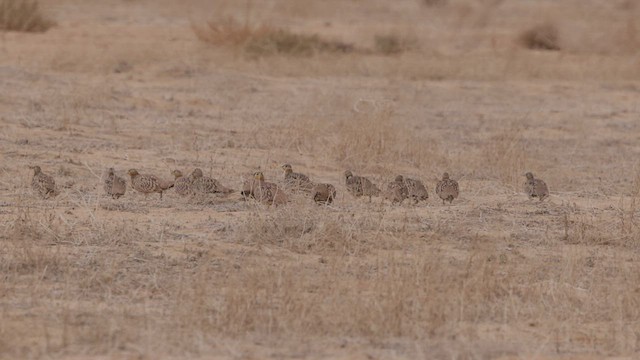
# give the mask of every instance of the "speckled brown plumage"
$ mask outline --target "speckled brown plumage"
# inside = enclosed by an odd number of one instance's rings
[[[404,181],[408,190],[408,196],[416,203],[427,200],[429,197],[428,192],[426,188],[423,183],[419,180],[404,177]]]
[[[185,196],[192,195],[193,193],[192,185],[192,181],[191,177],[185,177],[181,171],[176,169],[172,171],[172,175],[174,175],[174,189],[177,194],[181,196]]]
[[[148,194],[156,192],[160,194],[160,199],[162,199],[163,191],[167,190],[174,185],[173,181],[165,180],[159,178],[153,175],[145,175],[139,174],[136,169],[130,169],[128,172],[131,178],[131,187],[137,191],[145,194],[145,198]]]
[[[526,181],[524,185],[524,189],[526,194],[528,195],[529,199],[537,198],[542,201],[549,196],[549,191],[547,186],[545,182],[541,179],[534,178],[533,174],[530,172],[525,173]]]
[[[243,185],[242,196],[253,198],[259,202],[266,204],[280,205],[286,203],[288,199],[286,195],[276,184],[264,181],[264,176],[262,172],[255,172],[252,179],[248,179]]]
[[[459,187],[457,181],[450,179],[449,175],[446,171],[443,175],[442,180],[438,182],[435,190],[437,195],[442,199],[443,203],[448,200],[451,205],[453,200],[457,198],[459,194]]]
[[[370,201],[372,196],[378,196],[381,192],[379,188],[368,179],[365,177],[357,176],[353,175],[351,171],[348,170],[344,172],[345,178],[345,182],[348,192],[355,196],[355,197],[368,196]]]
[[[327,204],[327,205],[332,203],[336,196],[336,191],[335,187],[331,184],[320,183],[315,185],[312,189],[312,193],[314,201],[319,204]]]
[[[34,191],[38,193],[41,197],[45,198],[49,198],[57,195],[55,188],[55,181],[50,175],[44,174],[39,166],[28,166],[35,171],[31,182],[31,186]]]
[[[281,167],[284,171],[284,178],[285,186],[290,189],[294,190],[311,191],[314,185],[306,174],[299,173],[293,172],[291,164],[285,164]]]
[[[210,177],[204,176],[202,170],[197,167],[190,176],[191,177],[192,187],[194,192],[199,194],[220,193],[227,194],[235,191],[224,186],[217,180]]]
[[[409,192],[402,175],[398,175],[393,182],[389,183],[384,193],[384,198],[394,203],[400,203],[409,197]]]
[[[104,180],[104,189],[107,195],[111,196],[112,198],[117,199],[125,194],[126,190],[126,183],[124,179],[116,175],[113,168],[108,168]]]

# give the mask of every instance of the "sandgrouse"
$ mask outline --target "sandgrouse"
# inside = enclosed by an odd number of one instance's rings
[[[191,177],[185,177],[181,171],[176,169],[172,171],[172,175],[174,175],[174,189],[178,195],[183,196],[192,195],[193,193],[192,185],[192,181]]]
[[[278,205],[286,203],[288,200],[286,195],[276,184],[264,181],[264,176],[262,172],[255,172],[252,179],[247,180],[243,185],[242,195],[246,197],[251,197],[262,203],[272,205]]]
[[[144,193],[146,198],[148,194],[156,192],[160,194],[160,199],[162,199],[163,191],[167,190],[174,186],[174,182],[160,179],[153,175],[147,175],[139,174],[136,169],[130,169],[128,172],[131,178],[131,184],[132,188],[139,192]]]
[[[381,192],[379,188],[368,179],[365,177],[357,176],[353,175],[351,171],[348,170],[344,172],[345,178],[345,182],[348,192],[355,196],[355,197],[368,196],[370,201],[372,196],[378,196]]]
[[[55,181],[51,176],[46,174],[42,172],[40,166],[28,166],[35,171],[31,183],[31,188],[44,198],[49,198],[53,196],[57,195],[55,188]]]
[[[400,203],[409,197],[409,192],[407,187],[404,181],[404,177],[402,175],[398,175],[393,182],[390,182],[387,186],[386,190],[384,193],[384,198],[390,201],[395,204],[396,203]]]
[[[104,178],[104,189],[106,193],[114,199],[117,199],[125,194],[126,190],[126,183],[124,179],[116,175],[113,168],[109,168]]]
[[[534,198],[538,198],[541,202],[542,201],[549,196],[549,191],[547,186],[545,182],[541,179],[534,178],[533,174],[530,171],[525,174],[527,180],[524,185],[524,189],[528,196],[530,200]]]
[[[312,189],[313,198],[316,203],[328,205],[332,203],[336,196],[336,191],[335,187],[331,184],[320,183],[315,185]]]
[[[291,164],[285,164],[281,167],[284,171],[285,186],[291,189],[308,191],[312,189],[314,185],[310,180],[308,176],[304,174],[300,173],[293,172]]]
[[[200,194],[217,193],[221,193],[226,194],[231,193],[235,190],[233,190],[224,186],[217,180],[210,177],[204,176],[202,170],[197,167],[190,175],[193,191]]]
[[[414,203],[418,203],[419,201],[423,201],[429,198],[428,192],[426,188],[423,183],[419,180],[404,177],[404,182],[406,185],[408,190],[408,194],[409,198],[413,199]]]
[[[447,201],[451,204],[454,199],[458,197],[459,193],[459,187],[457,181],[453,180],[449,178],[449,175],[446,171],[443,175],[442,180],[438,182],[435,190],[437,195],[442,199],[444,205],[445,201]]]

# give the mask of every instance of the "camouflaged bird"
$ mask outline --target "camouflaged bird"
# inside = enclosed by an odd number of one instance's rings
[[[219,193],[228,194],[233,192],[233,190],[224,186],[217,180],[210,177],[204,176],[202,170],[197,167],[190,175],[192,186],[194,192],[200,194]]]
[[[183,196],[193,195],[192,182],[191,177],[185,177],[181,171],[176,169],[172,171],[172,175],[174,175],[174,190],[178,195]]]
[[[145,175],[139,174],[136,169],[130,169],[128,172],[131,178],[131,187],[137,191],[145,194],[145,199],[148,195],[148,194],[156,192],[160,194],[160,199],[162,199],[163,192],[174,186],[174,182],[166,180],[160,179],[153,175]]]
[[[396,203],[400,203],[409,197],[409,192],[407,187],[404,181],[404,177],[402,175],[398,175],[393,182],[389,183],[384,193],[384,198],[390,201],[395,204]]]
[[[381,192],[379,188],[369,180],[365,177],[357,176],[353,175],[351,171],[348,170],[344,172],[345,178],[345,182],[348,192],[355,196],[355,197],[368,196],[370,201],[372,196],[378,196]]]
[[[253,198],[259,202],[266,204],[280,205],[285,203],[289,200],[286,195],[276,184],[264,181],[264,176],[262,172],[255,172],[252,179],[248,179],[243,185],[243,189],[241,193],[243,196]]]
[[[328,205],[332,203],[336,196],[336,191],[335,187],[331,184],[320,183],[315,185],[312,189],[312,193],[314,201],[319,204],[323,204]]]
[[[405,185],[407,186],[409,198],[413,199],[414,203],[418,203],[420,201],[426,201],[429,197],[427,189],[421,181],[405,177],[404,180]]]
[[[29,168],[34,170],[34,174],[32,179],[31,184],[32,189],[45,199],[57,195],[55,188],[55,183],[54,179],[50,176],[42,172],[40,166],[29,166]]]
[[[541,202],[542,201],[549,196],[549,192],[548,188],[546,184],[543,180],[534,178],[533,174],[530,171],[525,174],[527,180],[524,185],[524,189],[530,200],[534,198],[538,198]]]
[[[459,193],[459,187],[457,181],[453,180],[449,178],[449,175],[446,171],[443,175],[442,180],[438,182],[435,189],[436,193],[442,200],[444,205],[445,201],[447,201],[451,204],[454,199],[458,197]]]
[[[293,172],[291,164],[285,164],[281,167],[284,171],[284,176],[285,186],[290,189],[308,191],[312,189],[314,185],[310,180],[305,174]]]
[[[116,175],[113,168],[108,168],[104,180],[104,189],[106,193],[114,199],[117,199],[125,194],[126,190],[126,183],[124,179]]]

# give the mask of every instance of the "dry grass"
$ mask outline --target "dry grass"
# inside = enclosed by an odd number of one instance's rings
[[[448,0],[420,0],[420,3],[428,7],[436,7],[443,6],[448,4]]]
[[[41,10],[37,0],[0,0],[0,30],[9,31],[34,32],[44,32],[54,26],[55,22],[46,16]]]
[[[535,50],[561,50],[560,41],[560,37],[558,28],[554,24],[546,23],[534,27],[523,32],[519,37],[519,41],[525,48]]]
[[[249,57],[256,57],[276,55],[301,56],[311,56],[320,53],[347,53],[355,51],[355,46],[341,42],[326,40],[317,35],[298,34],[285,30],[265,25],[253,26],[249,24],[240,24],[237,20],[227,19],[223,21],[210,21],[204,26],[192,25],[193,30],[198,38],[207,43],[217,46],[227,46],[242,49]]]
[[[386,35],[376,35],[374,38],[374,45],[375,51],[382,54],[389,55],[399,54],[417,48],[416,40],[405,37],[400,36],[396,34],[388,34]]]
[[[382,102],[359,100],[354,105],[352,115],[336,124],[334,128],[335,134],[330,138],[333,143],[331,152],[333,160],[349,168],[371,168],[383,163],[393,163],[398,166],[411,166],[419,169],[443,164],[444,160],[440,154],[436,140],[424,141],[414,135],[409,127],[405,125],[400,117],[396,114],[393,106]]]
[[[0,168],[0,358],[323,358],[552,359],[635,358],[640,348],[640,250],[638,134],[638,75],[634,5],[584,2],[450,1],[440,8],[421,11],[417,0],[323,1],[219,1],[236,19],[250,4],[262,23],[288,30],[219,22],[202,27],[212,46],[206,48],[183,21],[194,10],[180,1],[130,2],[114,6],[68,0],[60,16],[60,30],[41,36],[5,34],[0,42],[0,114],[2,157]],[[227,186],[238,189],[245,175],[260,169],[269,180],[282,185],[282,163],[289,163],[315,181],[335,184],[338,196],[330,206],[317,206],[306,194],[292,194],[286,206],[270,207],[243,200],[239,194],[182,199],[170,189],[161,200],[131,191],[117,201],[103,195],[100,174],[110,166],[121,176],[133,166],[166,178],[174,167],[187,172],[198,166]],[[416,205],[353,198],[346,190],[342,173],[348,167],[382,187],[398,173],[423,180],[431,199]],[[534,12],[560,18],[562,52],[532,51],[513,45],[513,37]],[[398,56],[377,56],[373,51],[325,52],[321,41],[334,38],[372,47],[374,34],[386,34],[409,28],[421,47]],[[32,195],[27,164],[39,164],[59,184],[60,195],[47,201]],[[552,196],[543,202],[529,201],[521,190],[524,171],[531,171],[548,183]],[[442,205],[432,189],[444,170],[459,182],[461,194],[451,205]],[[610,34],[621,34],[612,48],[599,47]],[[189,2],[208,17],[210,2]],[[260,59],[250,57],[246,46],[255,41]],[[315,40],[295,34],[319,34]]]

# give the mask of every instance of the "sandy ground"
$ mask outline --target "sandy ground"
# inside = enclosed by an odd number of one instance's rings
[[[585,24],[608,24],[602,34],[616,34],[637,9],[633,2],[495,2],[451,1],[443,7],[428,8],[415,1],[267,1],[263,2],[83,1],[42,2],[59,24],[44,34],[4,33],[0,39],[0,247],[2,278],[0,285],[0,356],[4,358],[324,358],[563,359],[636,358],[640,350],[640,274],[636,201],[640,188],[637,160],[640,149],[640,73],[637,50],[621,50],[635,40],[628,33],[618,42],[583,36]],[[238,193],[190,200],[168,191],[161,201],[155,193],[147,198],[129,188],[125,196],[116,201],[103,195],[101,176],[109,166],[124,178],[129,167],[168,178],[175,167],[186,173],[197,167],[236,190],[253,171],[262,170],[267,179],[281,184],[283,162],[319,181],[335,184],[339,196],[330,207],[318,207],[304,194],[291,194],[290,204],[276,208],[245,201]],[[374,35],[392,33],[411,38],[415,47],[399,56],[364,52],[296,57],[278,55],[250,59],[235,47],[216,47],[199,41],[190,26],[200,20],[248,14],[253,21],[334,38],[371,50]],[[399,173],[424,180],[431,196],[425,203],[393,205],[376,198],[371,202],[347,194],[342,173],[347,169],[366,175],[382,187]],[[560,53],[522,49],[513,41],[519,30],[538,19],[556,21],[565,35]],[[41,199],[29,188],[32,172],[27,165],[37,165],[55,178],[60,194],[52,199]],[[527,170],[547,181],[552,195],[546,202],[529,201],[521,188]],[[432,190],[444,170],[460,183],[461,195],[450,205],[443,205]]]

